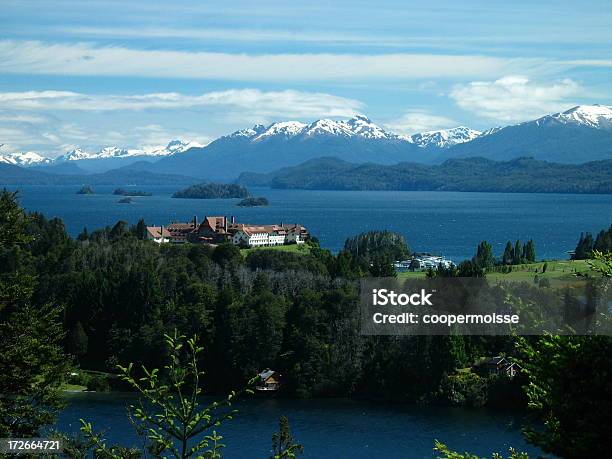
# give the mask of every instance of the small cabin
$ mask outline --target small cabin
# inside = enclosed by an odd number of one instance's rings
[[[474,367],[475,372],[482,376],[503,375],[510,378],[515,377],[520,370],[520,366],[516,363],[508,361],[504,356],[495,356],[477,364]]]
[[[260,381],[256,384],[255,389],[262,392],[277,391],[280,387],[280,374],[270,369],[266,369],[259,374]]]

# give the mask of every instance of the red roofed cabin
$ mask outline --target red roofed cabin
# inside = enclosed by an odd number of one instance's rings
[[[149,238],[157,242],[186,243],[197,243],[218,244],[228,242],[247,247],[264,246],[271,246],[287,244],[303,244],[308,239],[309,234],[305,227],[298,224],[260,225],[237,223],[233,216],[229,219],[225,216],[206,216],[199,225],[196,216],[190,223],[172,223],[163,228],[165,236],[157,238],[152,235],[157,233],[160,227],[151,227],[151,234]]]
[[[169,231],[165,227],[161,226],[148,226],[146,229],[146,236],[147,240],[151,240],[157,243],[166,243],[170,241],[171,235]]]

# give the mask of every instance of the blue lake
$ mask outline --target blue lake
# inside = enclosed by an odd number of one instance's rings
[[[76,236],[85,226],[90,230],[113,224],[120,219],[134,224],[141,217],[150,225],[189,220],[196,214],[200,219],[205,215],[235,215],[239,221],[254,223],[298,222],[306,226],[321,242],[322,246],[338,252],[346,238],[372,229],[386,229],[403,233],[413,250],[439,253],[457,261],[473,256],[478,243],[483,240],[491,242],[497,255],[501,254],[507,239],[535,240],[538,258],[567,258],[567,252],[574,248],[581,232],[596,232],[612,224],[612,195],[599,195],[424,192],[317,191],[295,190],[251,189],[252,195],[268,197],[271,206],[262,208],[242,208],[236,206],[237,200],[199,200],[170,198],[177,186],[145,186],[136,188],[154,193],[152,197],[135,197],[133,204],[120,204],[112,186],[98,186],[95,195],[76,195],[79,186],[24,186],[11,188],[20,190],[24,208],[63,218],[71,235]]]
[[[525,443],[520,432],[521,418],[518,414],[498,413],[490,410],[440,407],[425,407],[379,404],[346,400],[312,400],[250,399],[236,404],[239,414],[216,430],[224,437],[224,458],[267,458],[270,454],[272,432],[278,431],[278,418],[282,415],[288,416],[294,437],[305,447],[304,458],[408,458],[435,458],[432,451],[434,439],[438,439],[456,450],[469,452],[488,457],[495,451],[506,452],[510,446],[530,453],[533,458],[540,451]],[[77,393],[68,395],[69,404],[60,417],[57,427],[64,432],[78,432],[80,417],[93,423],[96,431],[106,431],[105,436],[110,442],[136,446],[140,444],[126,416],[126,406],[134,401],[131,395],[114,394]]]

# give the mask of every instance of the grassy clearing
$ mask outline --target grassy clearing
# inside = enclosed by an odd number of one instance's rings
[[[505,281],[512,282],[532,282],[537,274],[538,279],[548,279],[553,287],[556,284],[565,284],[574,279],[580,279],[575,274],[594,274],[585,260],[553,260],[551,261],[541,262],[526,264],[512,266],[512,272],[508,273],[495,272],[490,270],[486,273],[487,280],[491,282]],[[398,278],[405,279],[416,279],[426,277],[426,272],[422,271],[420,272],[404,272],[398,273]],[[546,272],[543,272],[543,268],[546,263]]]
[[[486,276],[489,281],[532,282],[537,274],[538,279],[548,279],[553,287],[556,284],[565,284],[575,279],[579,279],[576,274],[594,274],[585,260],[553,260],[553,261],[533,263],[513,266],[512,272],[506,274],[497,272],[487,272]],[[543,268],[546,263],[546,271],[543,273]]]
[[[292,244],[288,245],[281,245],[275,246],[261,247],[249,248],[241,249],[241,254],[246,257],[250,252],[261,250],[267,250],[282,251],[302,254],[306,255],[306,254],[310,253],[311,247],[307,244]]]
[[[61,391],[74,392],[81,392],[87,390],[86,386],[74,384],[65,383],[60,386]]]

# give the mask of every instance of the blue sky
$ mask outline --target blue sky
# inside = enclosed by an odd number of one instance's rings
[[[464,125],[479,129],[523,121],[580,104],[612,104],[612,6],[609,1],[510,1],[343,1],[276,2],[268,1],[179,2],[3,0],[0,10],[0,140],[1,152],[32,150],[54,156],[76,146],[92,151],[106,145],[133,147],[164,144],[175,137],[205,142],[242,127],[288,119],[309,121],[323,117],[341,119],[360,112],[393,131],[405,133]]]

